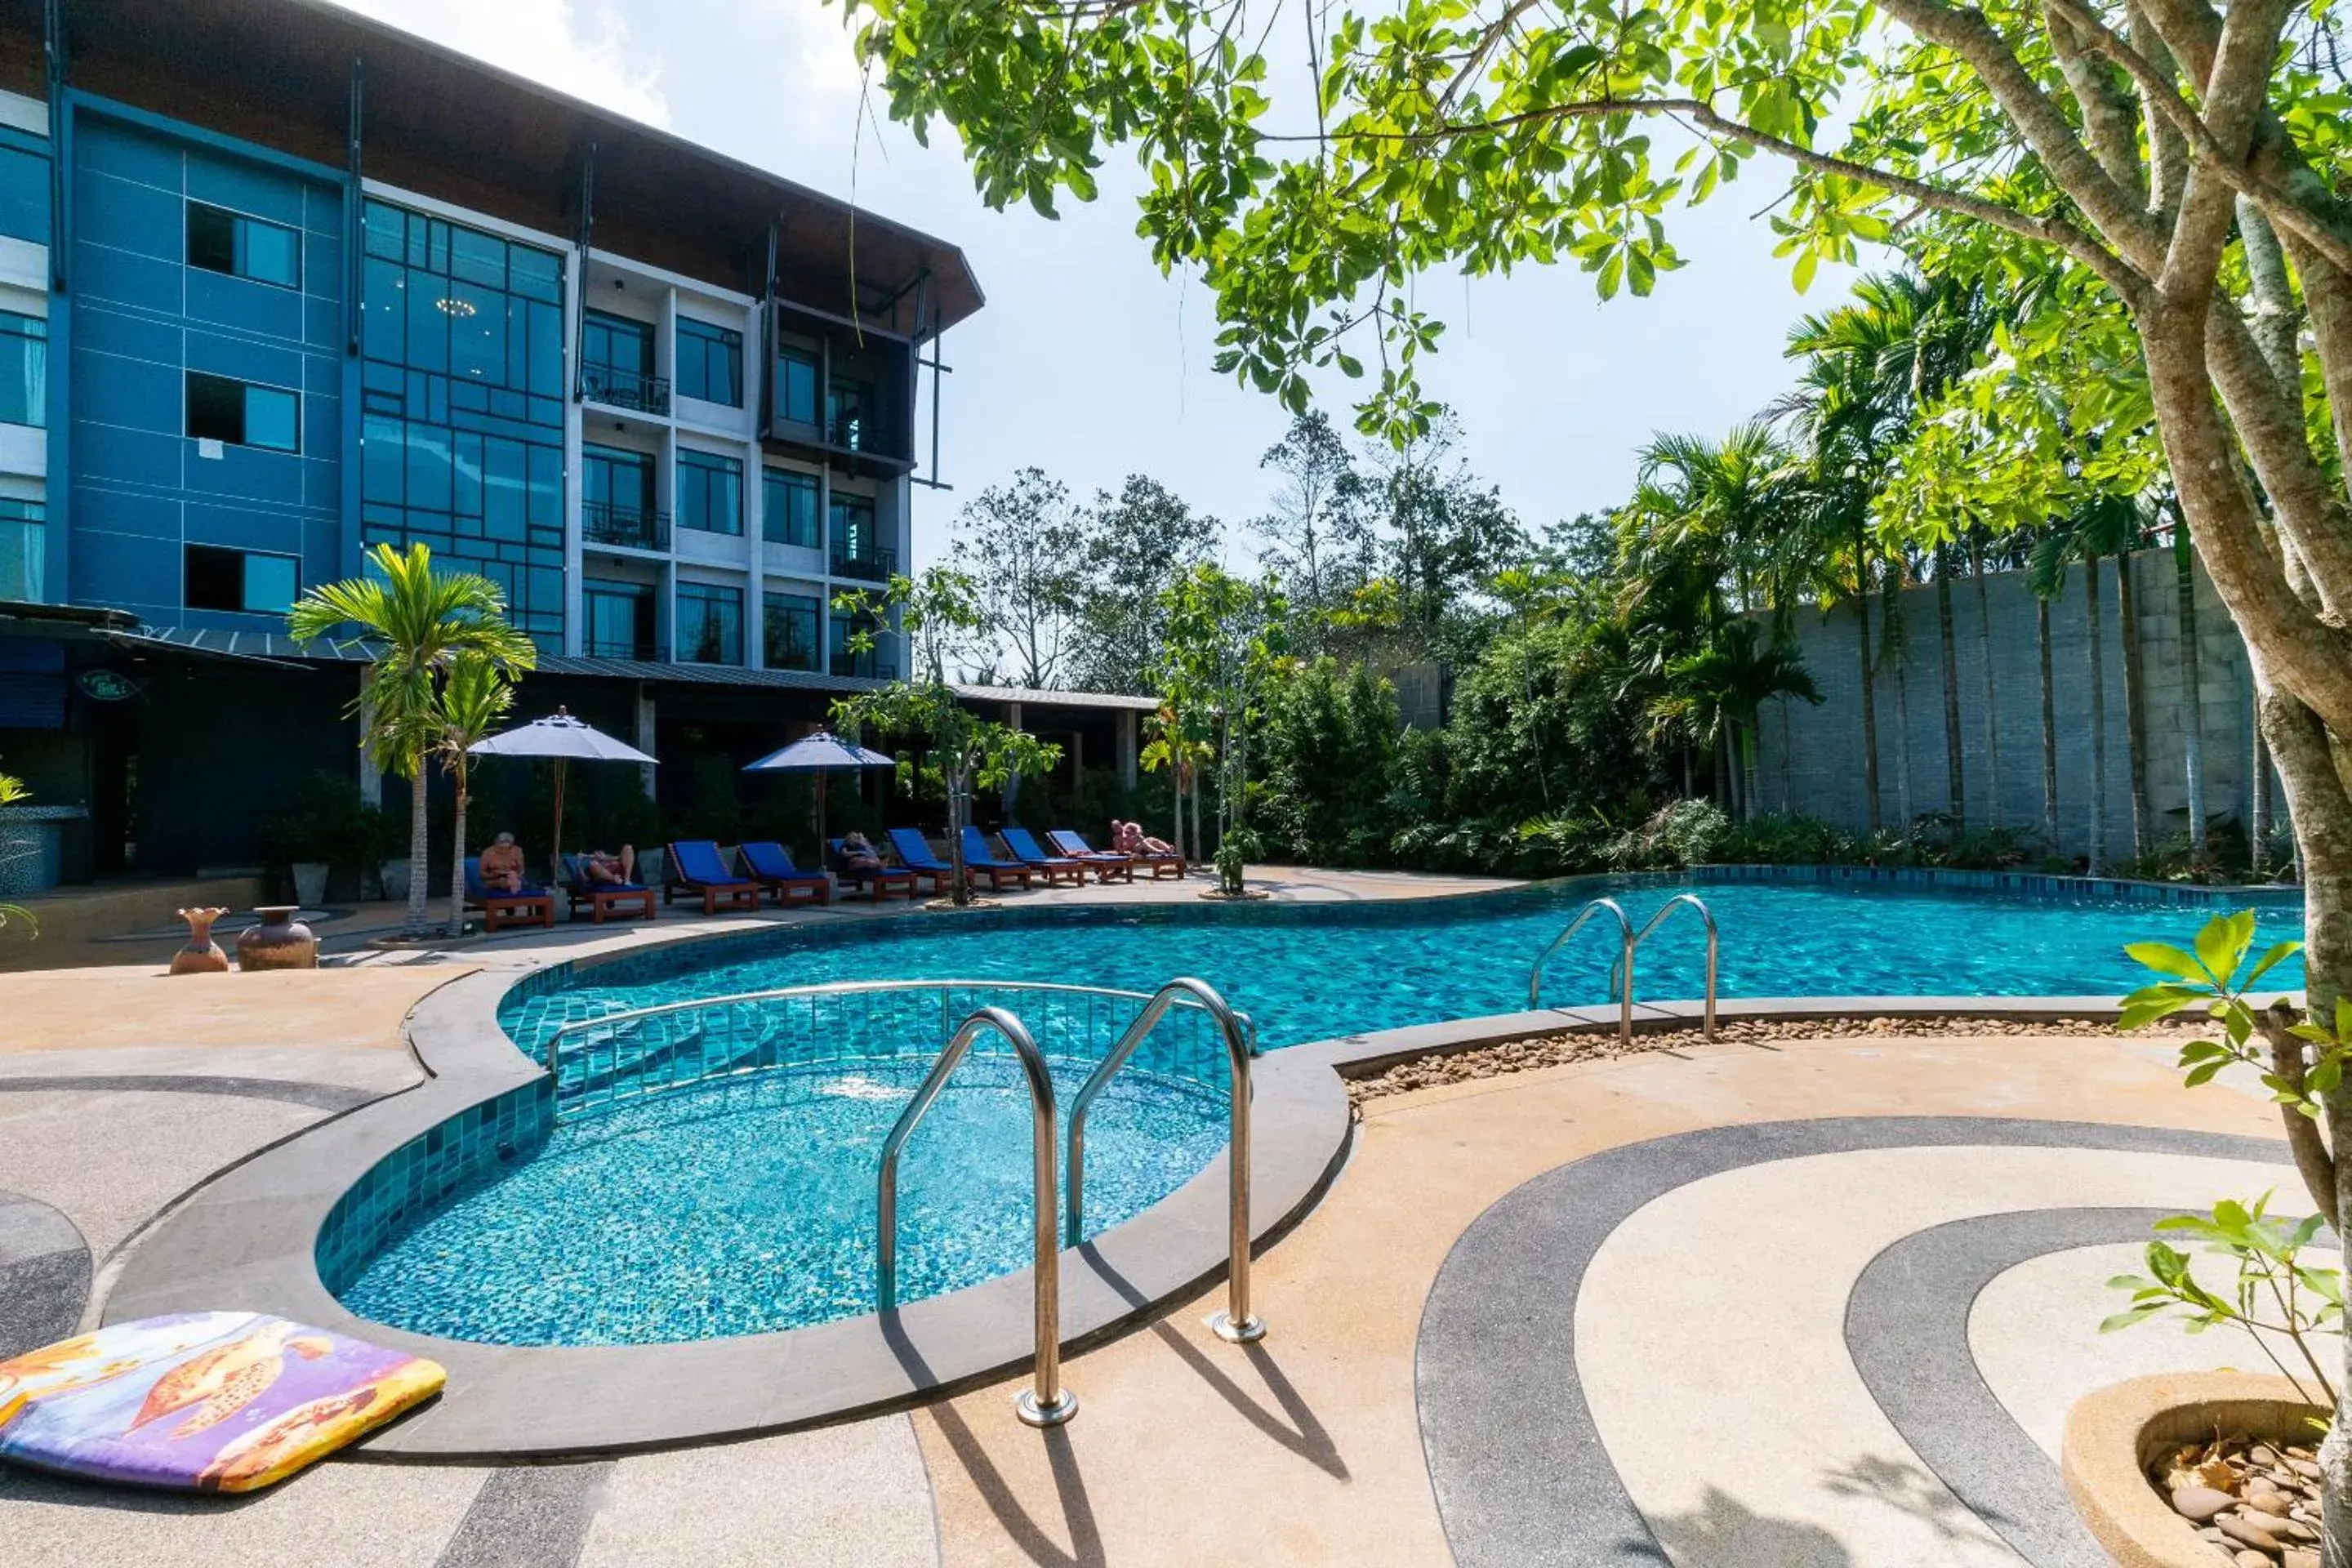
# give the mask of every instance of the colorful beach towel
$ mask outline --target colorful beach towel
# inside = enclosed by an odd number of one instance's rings
[[[164,1489],[238,1492],[269,1487],[439,1392],[446,1372],[432,1362],[281,1319],[245,1312],[170,1314],[111,1326],[0,1363],[0,1458],[66,1475]]]

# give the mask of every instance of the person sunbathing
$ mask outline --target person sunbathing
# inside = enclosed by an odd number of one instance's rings
[[[884,868],[884,863],[877,850],[862,832],[852,830],[842,841],[840,854],[841,869],[845,873],[856,874],[871,873]]]
[[[1138,821],[1122,823],[1113,819],[1113,845],[1118,852],[1132,855],[1171,855],[1175,852],[1168,842],[1145,834]]]
[[[591,884],[611,886],[630,884],[634,874],[635,852],[633,846],[624,843],[617,856],[601,850],[592,851],[583,858],[582,863],[586,881]]]
[[[521,891],[524,880],[524,859],[512,834],[501,832],[479,858],[479,878],[484,890],[495,894],[511,894]]]

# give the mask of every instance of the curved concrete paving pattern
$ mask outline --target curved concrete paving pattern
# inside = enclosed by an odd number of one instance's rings
[[[2012,1236],[1986,1260],[1949,1222],[1992,1215],[2011,1226],[2047,1208],[2200,1206],[2220,1194],[2294,1182],[2276,1142],[2153,1129],[1958,1118],[1868,1118],[1727,1127],[1623,1146],[1541,1176],[1505,1196],[1464,1234],[1433,1289],[1420,1333],[1417,1383],[1431,1472],[1456,1562],[1470,1565],[1656,1562],[1704,1565],[2090,1563],[2047,1506],[2057,1481],[2045,1458],[2026,1484],[1989,1483],[1988,1460],[2038,1457],[2014,1421],[1991,1403],[1967,1352],[1969,1306],[1988,1277],[2049,1247],[2079,1246],[2071,1233]],[[2181,1364],[2163,1331],[2150,1331],[2120,1352],[2132,1373]],[[1904,1436],[1933,1409],[1933,1457],[1953,1464],[1967,1500]],[[2094,1238],[2115,1239],[2112,1214]]]

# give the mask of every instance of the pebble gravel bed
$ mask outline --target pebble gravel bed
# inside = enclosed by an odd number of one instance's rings
[[[2266,1443],[2236,1435],[2206,1446],[2182,1447],[2152,1468],[2150,1479],[2174,1508],[2215,1550],[2214,1561],[2242,1568],[2320,1568],[2320,1468],[2311,1446]]]
[[[1415,1090],[1541,1068],[1653,1052],[1687,1049],[1706,1044],[1702,1029],[1689,1027],[1636,1033],[1627,1044],[1612,1029],[1570,1032],[1527,1037],[1468,1050],[1433,1053],[1394,1064],[1379,1074],[1349,1080],[1347,1087],[1353,1104]],[[1717,1030],[1717,1043],[1763,1044],[1778,1041],[1860,1037],[1944,1038],[2084,1037],[2115,1038],[2120,1032],[2108,1021],[2072,1018],[2023,1021],[1988,1017],[1906,1017],[1875,1016],[1803,1020],[1742,1020],[1725,1023]],[[2134,1040],[2169,1046],[2192,1037],[2189,1029],[2151,1029],[2133,1032]]]

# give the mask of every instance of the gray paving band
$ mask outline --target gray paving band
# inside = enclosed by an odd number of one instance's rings
[[[1844,1331],[1848,1350],[1866,1386],[1896,1431],[1940,1480],[2035,1568],[2105,1568],[2113,1561],[2084,1527],[2054,1465],[1986,1384],[1969,1347],[1969,1319],[1977,1294],[1998,1275],[2042,1254],[2118,1242],[2145,1242],[2168,1209],[2084,1208],[2028,1211],[1969,1217],[1919,1231],[1889,1246],[1861,1273],[1849,1297]]]
[[[437,1560],[436,1568],[575,1568],[609,1486],[615,1462],[606,1460],[576,1464],[512,1466],[491,1471]]]
[[[92,1260],[86,1241],[70,1219],[52,1206],[12,1193],[0,1192],[0,1362],[71,1336],[79,1324],[92,1282]]]
[[[1633,1213],[1678,1186],[1724,1172],[1784,1159],[1869,1149],[1989,1144],[2097,1149],[2277,1162],[2286,1158],[2283,1142],[2163,1129],[2031,1120],[1921,1117],[1822,1119],[1703,1130],[1612,1149],[1535,1178],[1502,1197],[1466,1229],[1447,1258],[1425,1303],[1417,1339],[1415,1383],[1424,1451],[1444,1527],[1459,1568],[1533,1568],[1669,1562],[1610,1461],[1575,1373],[1574,1307],[1587,1268],[1604,1240]]]
[[[0,1075],[0,1093],[41,1091],[195,1093],[276,1100],[331,1111],[345,1111],[383,1097],[383,1090],[296,1080],[199,1075],[80,1075],[68,1076]]]

